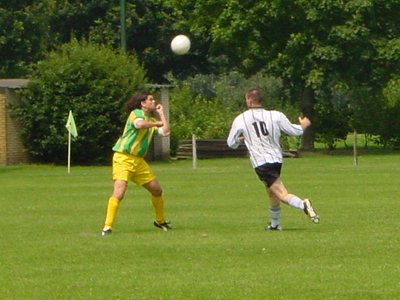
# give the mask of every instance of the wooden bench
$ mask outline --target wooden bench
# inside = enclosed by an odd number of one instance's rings
[[[236,157],[244,157],[248,156],[248,152],[245,145],[240,145],[237,149],[233,149],[229,148],[227,144],[226,139],[196,139],[197,159],[215,158]],[[178,145],[177,155],[177,159],[185,159],[192,158],[193,154],[192,140],[181,140]],[[296,149],[282,152],[284,157],[298,157],[298,153]]]

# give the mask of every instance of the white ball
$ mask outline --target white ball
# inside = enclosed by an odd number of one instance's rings
[[[178,55],[182,55],[186,54],[189,50],[191,45],[190,39],[187,36],[183,35],[176,35],[171,42],[171,49],[174,53]]]

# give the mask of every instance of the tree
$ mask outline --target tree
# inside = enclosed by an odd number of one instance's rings
[[[226,74],[238,72],[248,77],[259,72],[281,78],[285,88],[290,90],[289,100],[307,115],[314,119],[315,108],[323,106],[335,109],[339,106],[322,96],[343,93],[353,113],[346,115],[347,121],[363,128],[380,128],[363,119],[353,119],[361,115],[364,108],[357,106],[369,104],[370,108],[379,102],[382,108],[379,119],[384,120],[385,110],[395,109],[388,104],[394,97],[393,83],[398,81],[400,62],[400,41],[399,36],[400,2],[396,0],[248,0],[244,1],[232,0],[221,1],[211,0],[198,1],[194,0],[127,0],[127,37],[128,53],[134,53],[147,70],[150,81],[164,83],[170,74],[179,79],[184,79],[195,74]],[[53,49],[75,37],[88,39],[115,49],[120,49],[119,18],[118,1],[41,0],[37,1],[18,0],[4,3],[0,11],[0,22],[6,29],[12,23],[14,27],[0,32],[0,50],[3,74],[28,74],[30,63],[39,60],[49,49]],[[176,56],[170,51],[169,42],[178,33],[188,34],[192,41],[192,48],[188,55]],[[302,148],[313,149],[314,132],[322,129],[314,126],[303,135]],[[317,124],[324,125],[324,119],[319,119]],[[327,116],[327,121],[332,121],[331,116]],[[362,95],[363,99],[356,99]]]
[[[13,1],[1,0],[0,13],[0,77],[15,77],[26,76],[30,71],[30,64],[41,59],[48,48],[49,33],[49,29],[47,21],[47,17],[49,13],[48,5],[51,1],[43,0],[35,1],[23,0]]]
[[[200,72],[207,72],[206,51],[199,52],[198,44],[194,46],[187,56],[175,56],[170,49],[170,42],[175,35],[182,33],[190,35],[190,27],[181,20],[185,20],[189,7],[180,5],[178,1],[156,0],[146,0],[132,1],[126,0],[126,36],[127,52],[136,55],[146,69],[151,82],[166,83],[165,75],[170,72],[176,77],[181,78]],[[107,45],[115,49],[119,49],[121,44],[120,25],[120,12],[119,1],[103,1],[54,0],[55,4],[52,8],[52,15],[50,21],[52,33],[56,38],[56,44],[61,44],[69,41],[72,37],[88,39],[93,42]],[[191,37],[193,43],[195,40]]]
[[[55,38],[57,44],[62,44],[70,42],[73,37],[79,40],[83,39],[87,40],[93,27],[104,19],[107,14],[111,11],[119,11],[116,9],[119,1],[95,0],[88,0],[83,2],[79,0],[53,0],[51,8],[52,13],[48,21],[52,32]],[[119,31],[118,23],[114,30],[115,31]],[[109,32],[102,32],[108,36]]]
[[[189,0],[180,5],[192,4],[194,9],[188,19],[194,32],[203,35],[209,35],[210,47],[210,55],[222,58],[218,61],[223,65],[223,69],[235,69],[245,74],[251,74],[261,69],[282,78],[292,92],[291,97],[302,100],[299,104],[305,115],[313,117],[318,91],[328,86],[345,85],[351,90],[371,85],[374,91],[381,89],[380,84],[398,69],[398,20],[400,10],[398,1],[371,1],[309,0],[283,1],[278,0],[260,1],[253,0],[245,1],[204,1],[200,3]],[[313,131],[306,131],[301,146],[308,149],[313,148]],[[386,72],[381,66],[390,64],[392,66]],[[372,97],[368,101],[375,101]]]

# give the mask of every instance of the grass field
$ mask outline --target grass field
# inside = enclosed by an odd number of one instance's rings
[[[310,197],[321,218],[320,225],[312,224],[302,212],[285,206],[282,212],[283,232],[268,232],[263,229],[268,220],[266,193],[253,172],[247,159],[200,160],[195,171],[190,160],[151,164],[164,188],[167,205],[167,215],[174,227],[173,231],[163,232],[152,226],[153,213],[149,197],[144,190],[131,184],[119,212],[112,236],[100,237],[107,199],[111,191],[110,167],[73,167],[70,175],[65,167],[39,165],[0,167],[1,239],[0,254],[0,299],[7,299],[400,299],[400,255],[399,214],[400,154],[390,154],[361,156],[357,167],[353,166],[352,155],[337,155],[309,154],[299,159],[287,159],[284,164],[283,178],[289,190],[303,197]]]

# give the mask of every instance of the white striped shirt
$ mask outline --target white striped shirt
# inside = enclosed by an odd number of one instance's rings
[[[245,143],[250,155],[250,160],[254,169],[255,168],[266,163],[282,163],[282,150],[280,144],[281,131],[291,136],[299,136],[303,134],[303,130],[301,126],[296,124],[292,124],[284,114],[278,111],[269,111],[262,108],[251,108],[236,117],[232,125],[227,141],[228,146],[232,148],[236,148],[240,145],[239,140],[240,135],[244,137]]]

